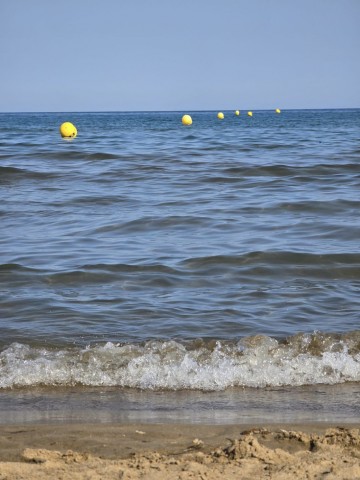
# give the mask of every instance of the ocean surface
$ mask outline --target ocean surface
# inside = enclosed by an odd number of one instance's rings
[[[44,403],[52,412],[61,392],[62,404],[78,398],[77,416],[96,402],[107,401],[113,413],[131,405],[142,411],[159,410],[163,416],[171,404],[172,416],[180,405],[188,404],[188,411],[210,410],[216,422],[216,410],[237,416],[240,401],[252,419],[254,403],[249,398],[265,398],[270,412],[274,407],[274,395],[280,395],[279,412],[284,411],[284,398],[317,398],[298,407],[303,413],[314,407],[316,419],[331,418],[341,410],[352,421],[360,416],[360,109],[326,110],[254,111],[253,117],[228,111],[220,121],[216,112],[0,113],[0,405],[5,412],[45,411]],[[58,132],[61,123],[69,120],[77,126],[78,137],[63,140]],[[184,127],[180,120],[184,113],[192,115],[193,125]],[[294,413],[295,399],[288,410]]]

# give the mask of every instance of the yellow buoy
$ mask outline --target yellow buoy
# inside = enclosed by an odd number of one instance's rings
[[[275,111],[276,113],[280,114],[281,112],[281,110],[277,108]]]
[[[247,115],[251,117],[253,116],[253,115],[252,111],[248,111]]]
[[[187,115],[183,115],[182,120],[183,125],[191,125],[192,123],[192,119],[190,115],[186,114]]]
[[[238,110],[236,110],[235,113],[235,115],[239,116],[240,115],[240,111]]]
[[[63,138],[73,138],[77,136],[77,130],[75,126],[70,122],[65,122],[63,123],[62,123],[59,130],[60,130],[60,133]]]
[[[217,118],[220,119],[224,119],[224,114],[221,112],[220,111],[217,115]]]

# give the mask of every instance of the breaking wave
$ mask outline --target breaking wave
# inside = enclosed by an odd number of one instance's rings
[[[266,336],[247,337],[235,342],[194,340],[190,342],[168,341],[150,341],[139,344],[108,343],[80,348],[54,349],[42,348],[16,343],[9,346],[0,353],[0,388],[39,386],[114,386],[155,390],[182,390],[187,389],[209,391],[222,390],[238,386],[263,388],[268,387],[326,384],[360,381],[360,330],[345,335],[316,332],[312,334],[299,334],[282,341]]]

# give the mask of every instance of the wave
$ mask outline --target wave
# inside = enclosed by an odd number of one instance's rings
[[[76,269],[60,270],[58,271],[34,268],[30,268],[18,263],[12,263],[0,264],[0,275],[6,275],[7,283],[13,279],[22,277],[27,278],[31,275],[37,278],[42,277],[46,282],[57,283],[82,281],[103,282],[106,276],[110,280],[120,275],[135,274],[140,277],[148,274],[152,276],[187,278],[187,276],[199,276],[209,282],[211,276],[225,272],[229,275],[232,273],[237,276],[243,274],[248,276],[266,275],[270,277],[279,275],[295,274],[297,278],[336,278],[356,280],[360,279],[360,253],[348,253],[320,254],[289,251],[254,251],[240,255],[219,255],[192,257],[182,260],[173,266],[161,263],[138,264],[122,263],[90,263],[78,265]],[[214,278],[219,282],[219,277]]]
[[[38,180],[54,178],[58,176],[54,173],[48,172],[43,172],[25,169],[16,167],[4,166],[0,166],[0,174],[1,178],[0,183],[14,179],[34,179]]]
[[[27,274],[28,273],[36,273],[41,272],[41,270],[24,266],[22,264],[14,263],[3,263],[5,264],[0,264],[0,274],[21,273]]]
[[[269,276],[280,274],[283,276],[287,273],[295,273],[297,277],[325,278],[329,278],[330,275],[335,278],[340,278],[359,279],[360,254],[356,253],[322,254],[308,253],[289,251],[255,251],[240,255],[225,255],[198,257],[194,257],[183,261],[182,266],[194,273],[205,273],[208,275],[226,270],[229,272],[233,270],[244,272],[248,275],[265,274]]]
[[[186,342],[172,340],[122,344],[110,342],[81,348],[53,349],[14,343],[4,349],[0,354],[0,388],[44,386],[112,386],[151,390],[186,390],[217,391],[239,386],[256,388],[324,384],[334,384],[348,382],[360,382],[360,330],[345,334],[328,334],[317,332],[310,334],[298,334],[285,340],[279,340],[266,336],[246,337],[236,342],[195,340]]]
[[[223,172],[229,175],[256,176],[264,177],[268,176],[275,177],[291,177],[312,179],[312,178],[320,176],[331,177],[336,174],[348,174],[359,173],[359,164],[356,162],[351,162],[347,163],[338,163],[332,164],[328,163],[324,163],[309,165],[301,165],[277,164],[261,165],[255,166],[247,163],[239,166],[232,166],[224,169]]]
[[[142,217],[135,220],[102,226],[96,229],[94,233],[100,233],[120,231],[130,233],[135,232],[150,231],[148,230],[159,231],[166,229],[172,228],[174,229],[192,226],[198,227],[207,225],[211,226],[213,223],[212,219],[208,217],[193,216],[187,215],[170,215],[166,217]]]

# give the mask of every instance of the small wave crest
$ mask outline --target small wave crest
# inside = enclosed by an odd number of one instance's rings
[[[141,344],[118,344],[109,342],[105,344],[71,349],[49,349],[14,343],[3,350],[0,354],[0,388],[7,388],[37,386],[113,386],[157,390],[182,390],[186,389],[207,391],[224,390],[232,387],[241,386],[261,388],[271,386],[294,386],[320,384],[333,384],[360,380],[360,332],[354,332],[344,335],[316,333],[312,334],[299,334],[281,341],[265,336],[257,336],[244,338],[237,342],[195,340],[191,342],[165,341],[151,341]]]
[[[6,166],[0,166],[0,174],[1,178],[0,183],[4,183],[13,180],[25,180],[29,179],[36,180],[45,180],[58,177],[55,173],[46,171],[47,172],[38,171],[16,167]]]

